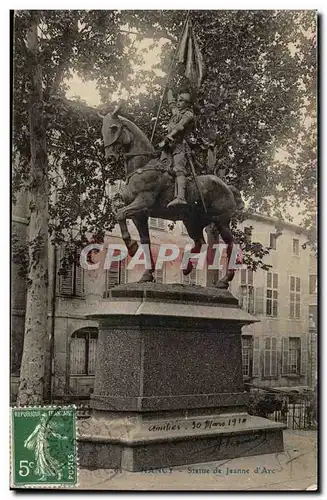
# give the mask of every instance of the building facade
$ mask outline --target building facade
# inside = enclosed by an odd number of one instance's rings
[[[312,381],[312,356],[308,354],[310,339],[309,332],[309,314],[317,307],[316,292],[313,288],[314,260],[308,248],[301,248],[307,239],[299,227],[261,215],[254,214],[251,220],[246,220],[241,226],[251,232],[251,240],[272,248],[263,261],[272,267],[267,271],[260,269],[255,272],[245,269],[237,270],[230,290],[239,300],[240,306],[257,317],[260,321],[244,328],[242,333],[243,351],[243,375],[246,382],[255,386],[274,387],[307,387]],[[64,249],[49,247],[49,300],[48,323],[51,340],[52,364],[52,389],[54,398],[66,400],[88,398],[93,389],[96,357],[97,324],[86,316],[95,312],[99,301],[105,300],[111,287],[121,283],[137,281],[143,273],[143,266],[137,266],[132,270],[127,269],[129,262],[120,262],[105,271],[101,261],[99,269],[87,271],[77,263],[71,266],[66,274],[59,276],[60,262]],[[24,280],[18,276],[18,266],[13,263],[12,282],[12,378],[17,381],[23,342],[25,302],[26,297]],[[151,238],[155,256],[161,244],[174,243],[182,249],[191,242],[182,223],[178,221],[172,229],[167,221],[150,218]],[[181,283],[206,286],[208,281],[208,273],[206,269],[192,271],[186,278],[180,270],[181,257],[173,262],[166,263],[163,269],[156,271],[156,281],[166,283]],[[13,234],[17,234],[17,238],[25,239],[28,222],[23,216],[27,208],[21,203],[16,205],[13,216]],[[105,246],[110,243],[123,244],[116,226],[112,233],[107,235]],[[129,226],[132,237],[137,238],[135,226],[130,221]]]

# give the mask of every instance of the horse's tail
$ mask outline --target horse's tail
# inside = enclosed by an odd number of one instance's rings
[[[232,192],[233,196],[236,206],[236,210],[239,212],[243,211],[245,207],[245,205],[240,192],[235,186],[226,183],[226,181],[222,179],[222,178],[215,174],[212,174],[212,180],[217,183],[218,182],[221,186],[225,186],[225,190],[230,191]]]

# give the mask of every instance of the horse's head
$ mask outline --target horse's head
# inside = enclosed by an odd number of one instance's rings
[[[119,107],[114,110],[115,111],[104,116],[100,115],[103,121],[102,129],[102,133],[105,151],[105,156],[107,159],[111,157],[118,158],[119,148],[123,149],[124,154],[129,153],[128,168],[137,168],[149,160],[149,156],[147,154],[154,151],[154,148],[143,132],[131,121],[125,117],[118,115]],[[133,158],[138,157],[137,161]],[[142,155],[143,152],[147,155]]]
[[[120,116],[118,116],[119,106],[112,112],[100,117],[103,119],[102,132],[106,158],[117,157],[117,148],[119,145],[128,146],[131,140],[130,135],[123,122]]]

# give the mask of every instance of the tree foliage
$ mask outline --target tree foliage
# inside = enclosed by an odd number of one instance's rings
[[[191,16],[204,58],[206,68],[204,82],[195,100],[198,133],[214,145],[217,168],[224,173],[226,180],[239,188],[248,201],[248,211],[257,210],[273,215],[286,217],[285,207],[298,205],[305,213],[304,223],[307,228],[315,226],[316,190],[316,130],[315,115],[316,81],[316,39],[315,32],[316,14],[312,11],[192,11]],[[51,192],[57,191],[50,201],[50,231],[57,244],[74,234],[76,241],[84,242],[86,233],[91,232],[97,238],[112,228],[114,221],[111,204],[105,193],[108,186],[115,178],[122,177],[123,164],[109,165],[105,163],[101,141],[100,122],[95,111],[79,100],[71,103],[65,99],[69,78],[73,73],[85,80],[94,80],[102,98],[102,109],[112,109],[120,91],[128,91],[129,97],[123,105],[124,113],[132,119],[150,136],[153,123],[171,59],[181,33],[186,11],[40,11],[39,32],[44,79],[44,111],[46,120]],[[28,188],[29,158],[28,102],[30,63],[25,44],[30,11],[18,11],[15,16],[14,49],[14,147],[18,159],[14,179],[14,189]],[[157,45],[160,56],[154,68],[141,68],[143,54],[136,47],[145,38],[152,38],[150,49]],[[157,128],[155,142],[160,141],[168,111],[164,105]],[[176,85],[181,82],[180,69],[173,71],[170,83]],[[277,150],[283,152],[276,157]]]
[[[225,172],[226,178],[241,190],[249,202],[249,210],[258,210],[275,215],[285,215],[284,206],[301,204],[306,211],[315,211],[316,173],[316,124],[315,117],[316,95],[316,12],[312,11],[191,11],[191,17],[205,61],[206,75],[202,86],[196,98],[198,110],[198,130],[217,146],[217,165]],[[134,11],[131,21],[136,28],[146,30],[155,25],[156,32],[167,38],[158,67],[166,72],[180,35],[185,11]],[[152,94],[156,96],[156,84],[160,86],[163,80],[160,76],[152,82]],[[277,160],[276,151],[282,151]]]
[[[96,234],[112,227],[113,217],[109,201],[104,199],[106,184],[117,175],[114,166],[109,167],[105,164],[101,139],[101,122],[96,112],[79,100],[72,102],[65,99],[69,79],[74,73],[86,80],[95,80],[100,93],[105,92],[106,97],[120,87],[133,73],[133,64],[139,63],[139,56],[128,34],[121,32],[122,20],[118,11],[38,11],[39,23],[38,27],[39,47],[38,61],[43,68],[43,113],[46,126],[50,189],[50,231],[54,243],[60,243],[71,236],[73,225],[79,229],[78,236],[74,233],[76,240],[85,240],[86,230]],[[13,197],[18,190],[30,190],[30,158],[29,99],[33,66],[26,45],[26,39],[33,11],[16,11],[14,22],[14,68],[13,145],[14,160],[13,167]]]
[[[44,380],[44,344],[37,342],[37,333],[47,321],[47,308],[43,307],[46,287],[46,259],[41,250],[47,247],[37,230],[48,224],[48,232],[54,244],[85,245],[90,235],[96,242],[103,238],[105,231],[110,231],[115,223],[113,208],[108,197],[108,186],[117,178],[123,177],[123,163],[108,164],[105,160],[101,137],[101,122],[96,111],[79,99],[69,101],[65,98],[71,76],[77,74],[81,79],[94,81],[102,99],[102,109],[107,110],[115,105],[119,95],[129,92],[123,111],[150,137],[153,121],[166,80],[168,68],[177,45],[185,15],[185,11],[163,11],[39,10],[39,11],[15,11],[13,41],[13,193],[23,190],[30,194],[30,213],[37,212],[37,220],[31,216],[29,248],[29,276],[27,283],[38,313],[37,324],[33,324],[33,308],[29,310],[26,332],[35,332],[30,349],[25,365],[31,367],[31,360],[37,364],[34,387],[28,386],[29,376],[26,370],[21,377],[24,404],[41,397]],[[202,86],[195,98],[197,132],[211,144],[216,167],[227,181],[240,189],[248,203],[248,213],[257,210],[273,215],[285,216],[285,206],[294,205],[304,212],[303,224],[314,233],[316,204],[316,14],[312,11],[192,11],[191,16],[206,66],[206,75]],[[236,227],[233,221],[234,234],[246,253],[245,263],[255,268],[259,265],[265,268],[264,257],[268,250],[258,243],[253,242]],[[156,46],[159,54],[155,68],[143,67],[143,56]],[[163,135],[168,109],[163,106],[154,141],[159,142]],[[169,84],[175,87],[185,86],[180,66],[174,69]],[[28,37],[37,18],[35,51],[29,50]],[[145,39],[151,39],[151,44],[140,51],[137,44]],[[43,279],[30,283],[31,270]],[[36,82],[43,78],[38,88],[39,103],[35,101]],[[39,155],[46,150],[47,156],[43,162]]]

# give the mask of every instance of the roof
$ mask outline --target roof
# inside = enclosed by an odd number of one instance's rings
[[[252,219],[260,221],[287,228],[299,234],[307,235],[308,231],[304,228],[296,224],[279,219],[278,218],[269,216],[255,212],[253,213],[249,213],[249,218],[248,216],[246,220],[250,220]]]

